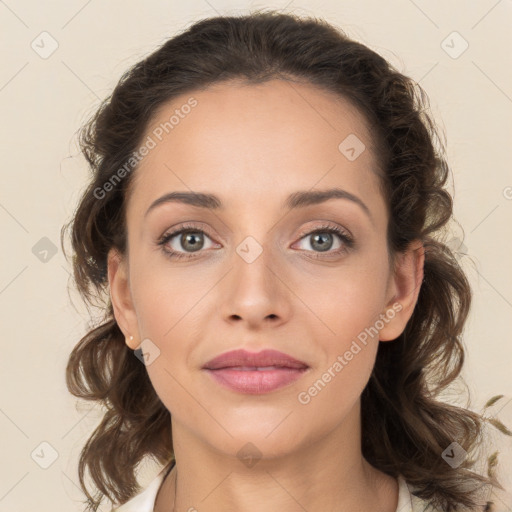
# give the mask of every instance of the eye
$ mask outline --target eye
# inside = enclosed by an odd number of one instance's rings
[[[159,239],[158,244],[168,257],[177,259],[184,258],[192,258],[204,248],[210,248],[213,244],[210,238],[205,231],[193,225],[182,225],[179,229],[166,233]],[[210,240],[210,246],[205,246],[205,239]]]
[[[314,257],[322,257],[322,253],[328,253],[329,256],[342,254],[354,246],[354,240],[349,234],[339,227],[334,225],[325,225],[319,227],[312,231],[307,232],[306,234],[302,236],[300,241],[306,242],[305,251],[317,253]],[[336,243],[336,238],[338,238],[338,246],[333,248]]]
[[[220,244],[214,243],[205,231],[197,226],[192,224],[186,224],[170,232],[164,234],[157,242],[166,256],[172,259],[190,259],[196,257],[202,250],[214,247],[220,247]],[[302,233],[298,243],[302,243],[307,242],[305,252],[309,252],[313,258],[321,258],[337,256],[342,254],[354,247],[354,241],[351,235],[341,228],[335,225],[326,224],[306,233]],[[333,249],[333,246],[338,238],[338,246]],[[204,243],[209,239],[209,245]]]

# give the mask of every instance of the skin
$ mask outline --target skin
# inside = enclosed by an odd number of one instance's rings
[[[116,319],[132,350],[148,337],[161,354],[146,368],[155,390],[171,414],[176,466],[160,488],[155,510],[159,512],[173,510],[175,469],[178,473],[176,510],[262,512],[365,510],[395,512],[398,502],[398,481],[372,467],[361,454],[360,395],[369,380],[380,341],[390,342],[401,334],[414,309],[423,277],[424,254],[420,241],[415,243],[390,266],[386,237],[388,214],[379,186],[376,160],[364,118],[346,101],[309,84],[274,80],[254,86],[231,81],[176,98],[161,108],[147,130],[147,134],[193,96],[199,103],[145,158],[135,173],[127,209],[128,254],[123,256],[112,248],[108,260],[110,290]],[[222,387],[200,368],[216,355],[241,347],[254,351],[272,347],[307,363],[310,368],[297,382],[264,395],[244,395]],[[301,404],[297,397],[324,374],[365,328],[396,305],[402,307],[363,348],[308,404]],[[192,222],[205,231],[203,248],[196,252],[181,244],[179,234],[166,247],[193,256],[190,260],[171,260],[156,242],[162,235],[185,222]],[[287,196],[298,190],[322,190],[338,187],[362,199],[370,214],[353,201],[338,198],[290,211],[281,206]],[[217,194],[225,207],[216,211],[178,203],[164,203],[145,215],[152,202],[169,191],[191,191]],[[326,253],[318,250],[310,233],[327,223],[349,232],[356,242],[350,249],[333,233],[332,246]],[[355,134],[367,148],[352,162],[337,147],[349,134]],[[249,264],[235,250],[250,235],[262,246],[261,255]],[[236,454],[250,441],[262,457],[250,468]]]

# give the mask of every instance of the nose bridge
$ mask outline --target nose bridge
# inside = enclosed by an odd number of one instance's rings
[[[255,325],[268,319],[283,320],[288,316],[290,310],[289,295],[282,281],[279,260],[276,256],[280,252],[279,247],[273,247],[275,239],[272,235],[272,231],[268,233],[259,228],[257,236],[249,235],[234,247],[231,269],[227,277],[222,295],[223,299],[222,311],[225,318],[243,320]]]

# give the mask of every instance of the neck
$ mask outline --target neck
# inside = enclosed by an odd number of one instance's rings
[[[260,512],[264,510],[279,510],[285,512],[328,510],[334,512],[349,510],[371,510],[375,512],[395,512],[398,501],[398,484],[396,480],[372,467],[362,456],[359,443],[354,443],[353,439],[342,441],[338,429],[327,434],[316,442],[299,448],[294,452],[244,463],[238,456],[212,450],[211,446],[206,446],[181,425],[173,421],[173,440],[176,458],[176,464],[163,483],[155,505],[155,512],[171,512],[176,498],[175,512],[194,511],[208,512],[227,511]],[[177,474],[177,494],[174,486]]]

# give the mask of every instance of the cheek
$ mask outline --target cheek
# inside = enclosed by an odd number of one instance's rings
[[[382,259],[373,262],[339,269],[335,272],[329,272],[329,279],[325,276],[312,280],[314,286],[302,289],[300,293],[307,298],[308,307],[315,315],[306,315],[311,320],[304,320],[304,327],[314,341],[320,356],[310,378],[305,379],[297,396],[297,400],[303,408],[303,418],[315,422],[317,417],[325,418],[326,425],[336,423],[348,413],[363,391],[372,373],[379,344],[379,315],[384,311],[388,268]]]
[[[296,397],[299,404],[296,416],[300,423],[310,425],[310,432],[316,436],[328,433],[338,426],[343,422],[348,421],[354,428],[358,428],[354,409],[370,377],[374,364],[377,345],[360,346],[358,354],[352,354],[350,361],[346,356],[346,351],[338,354],[332,358],[327,366],[321,369],[308,381],[304,381],[304,387],[300,389]]]
[[[139,326],[141,339],[148,339],[152,342],[148,345],[156,356],[146,368],[155,391],[166,407],[177,418],[190,408],[190,396],[185,389],[190,389],[189,377],[191,368],[189,366],[190,355],[198,339],[199,318],[205,315],[204,308],[206,302],[204,301],[205,289],[204,281],[190,270],[186,271],[177,268],[171,269],[163,261],[157,265],[132,265],[131,287]]]
[[[384,310],[388,275],[386,266],[381,263],[376,262],[372,265],[351,265],[329,270],[312,277],[298,276],[295,289],[299,297],[304,297],[304,302],[310,314],[306,315],[313,321],[316,316],[317,333],[321,333],[324,339],[331,340],[327,345],[341,349],[350,340],[373,325]]]
[[[196,314],[202,307],[202,301],[206,292],[212,285],[208,285],[208,276],[202,276],[200,270],[194,271],[191,266],[187,269],[181,268],[171,268],[162,264],[149,266],[140,270],[133,266],[132,290],[138,320],[142,336],[161,340],[165,340],[181,329],[187,322],[187,316]]]
[[[343,420],[360,397],[372,373],[379,344],[379,331],[376,325],[383,304],[382,300],[385,280],[375,275],[359,275],[353,273],[328,287],[324,296],[309,296],[310,303],[315,302],[319,317],[324,325],[314,322],[320,330],[310,329],[310,335],[322,355],[309,378],[304,380],[297,394],[297,400],[301,408],[298,412],[303,420],[317,425],[318,429],[329,429]]]

